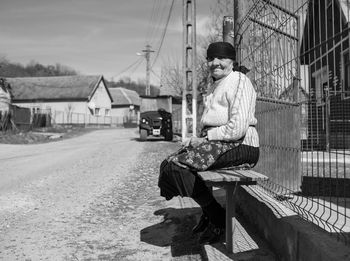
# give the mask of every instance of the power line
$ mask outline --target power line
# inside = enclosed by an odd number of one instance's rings
[[[135,62],[131,64],[126,68],[119,73],[113,76],[116,77],[122,74],[127,71],[136,64],[139,63],[137,66],[139,66],[139,64],[143,61],[143,57],[139,57]]]
[[[131,77],[142,63],[143,61],[142,59],[132,70],[129,75]]]
[[[155,13],[156,13],[155,9],[156,5],[156,0],[154,0],[153,3],[152,9],[149,21],[149,23],[146,36],[149,37],[151,34],[151,29],[153,29],[153,27],[151,26],[153,22]],[[146,40],[146,44],[148,41],[149,40]]]
[[[170,19],[172,11],[173,10],[174,0],[172,0],[172,2],[169,10],[167,19],[166,24],[163,31],[159,47],[157,51],[156,56],[154,59],[151,67],[153,67],[160,53],[161,48],[164,40],[167,29]]]
[[[159,10],[159,19],[157,23],[156,22],[155,26],[154,34],[153,37],[155,41],[157,37],[157,35],[161,35],[163,28],[164,20],[165,22],[168,6],[167,2],[163,0],[162,2],[162,6],[159,8],[162,10]],[[155,42],[152,43],[155,44]]]
[[[153,42],[155,37],[158,33],[158,31],[162,29],[159,25],[163,23],[165,12],[166,14],[166,5],[167,7],[166,1],[162,0],[157,0],[159,1],[154,0],[154,6],[153,4],[152,12],[149,25],[149,30],[147,31],[147,35],[146,44],[150,44],[153,45]]]

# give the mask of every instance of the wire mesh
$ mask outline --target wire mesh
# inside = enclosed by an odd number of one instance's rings
[[[256,111],[261,147],[261,157],[256,168],[271,179],[261,184],[269,192],[304,218],[313,222],[345,242],[349,244],[350,220],[350,76],[349,45],[350,0],[344,0],[296,0],[292,1],[282,0],[247,0],[246,14],[240,25],[241,36],[239,49],[242,64],[251,70],[248,75],[254,84],[259,96]]]
[[[48,127],[56,125],[76,125],[102,127],[102,126],[119,127],[125,126],[126,123],[135,123],[137,126],[137,118],[130,116],[101,116],[82,113],[77,113],[69,111],[65,111],[46,109],[38,109],[31,112],[31,118],[30,122],[33,127]]]

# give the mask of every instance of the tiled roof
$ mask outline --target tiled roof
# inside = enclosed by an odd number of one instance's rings
[[[140,106],[141,102],[141,100],[138,93],[135,91],[127,89],[121,87],[118,87],[114,88],[109,88],[109,92],[110,92],[113,99],[112,107],[114,105],[135,105]]]
[[[11,78],[6,79],[11,86],[14,100],[60,100],[64,99],[75,100],[79,100],[84,99],[88,100],[93,93],[95,89],[103,78],[101,75],[95,76],[78,75],[74,76],[66,76],[44,77],[33,77]]]

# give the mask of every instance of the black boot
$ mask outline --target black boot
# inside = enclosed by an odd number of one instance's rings
[[[202,207],[203,211],[209,218],[210,223],[211,223],[217,227],[221,228],[225,228],[226,224],[226,210],[215,200],[211,202],[211,203],[204,207]]]
[[[221,228],[211,223],[209,223],[209,224],[202,234],[201,235],[198,242],[200,244],[212,244],[216,243],[221,242],[224,240],[225,230],[222,226]]]
[[[207,227],[201,235],[199,239],[199,243],[202,244],[212,244],[218,242],[219,242],[224,238],[226,222],[225,221],[226,216],[226,212],[224,208],[215,200],[203,208],[203,212],[208,216],[209,220],[209,224]]]
[[[209,217],[204,213],[202,213],[202,214],[199,221],[196,226],[193,227],[192,232],[194,234],[196,234],[204,231],[207,227],[209,223]]]

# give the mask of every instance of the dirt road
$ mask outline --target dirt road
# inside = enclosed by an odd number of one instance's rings
[[[175,142],[156,141],[138,142],[136,129],[110,129],[94,131],[79,137],[50,143],[33,145],[0,145],[0,260],[12,261],[17,260],[31,261],[44,260],[162,260],[208,260],[208,251],[197,244],[197,240],[190,232],[200,214],[200,209],[191,200],[175,199],[167,202],[159,196],[159,191],[157,186],[158,170],[161,161],[164,157],[178,148],[179,144]],[[268,252],[264,250],[250,251],[248,255],[233,260],[272,260]],[[220,251],[209,260],[226,260]]]
[[[146,160],[143,151],[146,143],[138,142],[135,129],[113,129],[96,131],[77,138],[44,144],[32,145],[0,145],[0,260],[135,260],[146,260],[140,256],[140,230],[151,224],[156,224],[152,210],[147,207],[157,194],[154,184],[158,174],[158,163],[154,155],[160,152],[149,151]],[[153,250],[147,245],[144,255]],[[157,255],[163,254],[156,248]],[[142,215],[146,215],[144,221]]]

